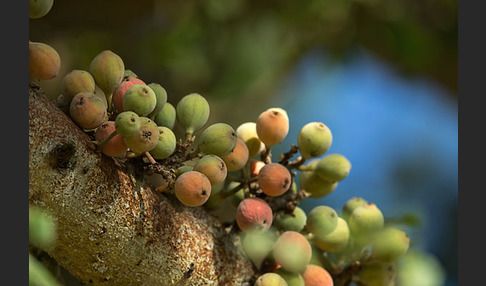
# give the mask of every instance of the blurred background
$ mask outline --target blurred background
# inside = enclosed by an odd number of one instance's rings
[[[161,84],[168,91],[168,101],[174,105],[185,95],[196,91],[206,97],[211,105],[210,123],[226,122],[235,128],[246,121],[255,121],[260,113],[271,106],[287,109],[290,120],[290,130],[286,140],[272,149],[274,156],[287,151],[296,140],[300,128],[310,121],[324,122],[333,132],[333,142],[328,152],[344,154],[352,164],[351,174],[329,195],[320,199],[305,199],[300,204],[307,212],[316,205],[327,204],[339,211],[348,199],[357,196],[377,204],[387,219],[405,229],[412,239],[411,253],[418,254],[410,259],[417,268],[412,270],[421,279],[410,282],[403,281],[401,285],[457,285],[458,113],[457,0],[314,0],[292,1],[208,0],[166,1],[162,0],[116,1],[73,0],[69,1],[55,1],[51,11],[41,19],[29,19],[29,41],[48,43],[59,52],[62,62],[60,76],[40,83],[49,98],[56,98],[60,93],[60,80],[73,69],[89,70],[90,61],[101,51],[110,49],[121,57],[126,66],[147,83],[154,82]]]

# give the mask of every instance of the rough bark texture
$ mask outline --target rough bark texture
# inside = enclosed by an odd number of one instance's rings
[[[58,226],[58,237],[54,248],[45,250],[64,267],[87,285],[245,285],[254,278],[255,273],[251,263],[242,254],[238,238],[234,233],[228,234],[217,220],[200,207],[192,208],[184,206],[171,195],[164,195],[156,192],[145,183],[143,179],[127,166],[116,164],[114,160],[97,152],[89,137],[45,97],[37,87],[31,86],[29,93],[29,204],[44,207],[56,217]]]

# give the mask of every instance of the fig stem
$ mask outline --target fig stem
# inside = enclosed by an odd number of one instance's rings
[[[98,146],[99,150],[101,150],[104,145],[108,142],[116,135],[117,135],[117,131],[116,130],[114,131],[105,139],[101,142],[100,142]]]
[[[144,153],[146,157],[147,157],[151,164],[156,164],[157,162],[155,160],[147,150],[145,153]]]

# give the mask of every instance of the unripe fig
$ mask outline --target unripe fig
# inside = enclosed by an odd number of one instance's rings
[[[260,171],[258,175],[258,182],[261,189],[266,195],[271,196],[277,196],[281,195],[287,191],[290,187],[291,183],[291,175],[289,170],[284,166],[278,163],[271,163],[264,166]]]
[[[82,70],[73,70],[65,75],[61,82],[61,91],[63,94],[71,99],[79,92],[90,92],[95,93],[95,83],[93,78],[89,72]]]
[[[368,203],[366,200],[360,197],[354,197],[350,199],[344,204],[342,211],[342,218],[348,221],[349,217],[354,210],[355,209],[358,207]]]
[[[155,93],[149,86],[142,84],[135,84],[130,87],[126,92],[123,98],[123,111],[132,111],[136,113],[140,116],[146,116],[152,112],[155,107],[156,103],[156,98]]]
[[[169,157],[169,156],[173,154],[176,148],[176,138],[174,133],[169,128],[160,126],[158,127],[159,131],[159,139],[157,145],[149,152],[153,157],[155,159],[165,159]]]
[[[307,159],[319,157],[328,151],[331,145],[332,141],[332,135],[330,130],[324,123],[318,122],[310,122],[303,126],[298,135],[297,142],[298,147],[300,153],[304,159]]]
[[[246,122],[237,127],[236,132],[239,138],[240,138],[244,141],[248,148],[249,154],[249,158],[252,158],[261,152],[265,149],[265,145],[261,142],[256,131],[256,122]]]
[[[57,51],[51,46],[47,44],[39,42],[33,42],[29,41],[29,72],[30,76],[36,79],[41,80],[49,80],[54,78],[58,75],[61,65],[61,60],[59,55]]]
[[[208,120],[210,112],[209,104],[205,98],[199,94],[193,93],[183,97],[179,102],[176,107],[177,119],[184,129],[186,133],[191,135],[195,132],[199,130],[205,125]]]
[[[334,231],[337,226],[339,217],[335,210],[328,206],[321,205],[313,208],[308,214],[306,222],[306,230],[314,235],[320,236],[324,236],[329,234]]]
[[[181,166],[175,170],[176,177],[178,177],[182,174],[186,172],[191,171],[193,170],[193,166],[188,165],[184,165],[182,166]]]
[[[362,235],[366,235],[378,231],[382,229],[384,225],[384,217],[380,209],[373,203],[367,203],[354,209],[349,218],[349,227],[352,234],[357,236]]]
[[[233,128],[229,125],[225,123],[215,123],[206,128],[202,133],[199,138],[199,142],[198,146],[201,151],[206,154],[213,154],[218,156],[223,157],[229,154],[236,147],[238,138]],[[179,111],[176,112],[179,114]]]
[[[151,83],[147,85],[154,91],[156,98],[156,104],[153,110],[148,116],[153,119],[157,113],[158,114],[160,112],[167,101],[167,93],[166,91],[160,84],[156,83]]]
[[[136,84],[141,84],[145,85],[145,82],[135,77],[129,76],[128,77],[124,77],[121,82],[114,91],[113,94],[113,98],[112,100],[114,105],[118,112],[122,112],[124,111],[123,104],[123,99],[126,93],[129,88]]]
[[[230,172],[233,171],[241,170],[246,164],[248,160],[249,156],[247,145],[239,138],[238,137],[236,147],[227,155],[222,157],[222,158]]]
[[[303,209],[299,207],[295,207],[294,211],[292,213],[278,212],[275,216],[273,223],[274,226],[281,230],[286,231],[294,231],[299,232],[305,228],[306,222],[306,215]]]
[[[137,74],[136,74],[131,70],[130,69],[126,69],[124,72],[124,77],[130,77],[139,78]]]
[[[126,111],[119,113],[115,119],[115,126],[118,134],[119,134],[123,137],[124,137],[130,136],[135,134],[139,131],[141,124],[141,122],[140,118],[135,112],[131,111]]]
[[[286,111],[280,108],[270,108],[260,114],[256,122],[256,129],[259,139],[268,147],[270,147],[278,144],[285,138],[288,133],[289,129],[289,119]]]
[[[132,151],[136,153],[141,153],[148,152],[154,148],[155,148],[159,140],[160,133],[157,125],[153,121],[148,118],[144,117],[140,117],[140,128],[137,133],[129,136],[123,137],[126,144],[130,149]]]
[[[337,224],[333,231],[326,235],[313,235],[312,241],[316,246],[324,251],[333,253],[337,253],[343,251],[346,247],[349,241],[350,233],[348,225],[344,219],[338,218]]]
[[[409,248],[410,240],[407,234],[403,231],[399,229],[392,227],[388,227],[378,233],[374,240],[373,245],[371,256],[373,258],[383,262],[393,262],[398,260],[405,255]]]
[[[305,283],[303,278],[301,274],[300,273],[290,272],[287,271],[282,268],[280,268],[273,272],[277,274],[278,274],[287,282],[288,286],[305,286]]]
[[[194,207],[203,205],[208,199],[211,193],[211,185],[207,177],[203,174],[199,172],[195,171],[190,171],[184,173],[177,178],[174,186],[175,190],[175,194],[179,201],[185,205],[188,206]]]
[[[306,268],[311,258],[312,252],[311,246],[307,240],[303,235],[298,232],[292,231],[287,231],[282,233],[276,242],[273,251],[273,255],[276,261],[281,267],[287,271],[291,272],[295,272],[302,273]]]
[[[70,115],[71,119],[75,122],[82,128],[87,130],[96,128],[105,122],[106,116],[106,108],[102,100],[97,97],[94,93],[90,92],[81,92],[76,95],[72,100],[70,106]]]
[[[261,264],[265,258],[271,254],[274,245],[277,239],[277,237],[275,233],[271,231],[267,231],[253,230],[255,231],[243,232],[241,236],[241,244],[244,252],[256,267],[260,268]]]
[[[300,173],[299,180],[300,188],[304,190],[309,193],[311,198],[319,198],[324,197],[328,195],[334,191],[338,185],[338,182],[331,182],[322,178],[313,171],[304,171]],[[306,165],[312,168],[317,164],[319,160],[313,160]]]
[[[321,177],[326,180],[332,182],[337,182],[341,181],[347,177],[351,169],[351,165],[348,159],[343,156],[339,154],[330,154],[320,159],[315,166],[314,172]]]
[[[46,15],[51,9],[53,5],[53,0],[29,0],[29,18],[32,19],[37,19],[42,17]]]
[[[287,282],[279,275],[275,273],[269,272],[264,274],[263,274],[258,277],[254,285],[255,286],[288,286]]]
[[[309,264],[306,268],[302,275],[303,278],[305,283],[305,286],[333,286],[334,284],[332,277],[328,271],[322,267],[317,265]]]
[[[272,210],[268,204],[263,200],[259,198],[245,198],[238,206],[236,212],[236,221],[239,227],[243,232],[247,232],[255,230],[267,230],[271,226],[273,219],[273,214]]]
[[[385,263],[375,261],[364,264],[361,270],[357,272],[358,281],[364,285],[371,286],[391,286],[394,281],[397,271],[395,263]]]
[[[110,50],[106,50],[101,52],[92,59],[89,70],[91,74],[95,80],[96,85],[98,85],[103,91],[108,100],[109,105],[111,105],[112,99],[112,95],[114,91],[120,84],[123,78],[125,70],[124,63],[120,56],[119,56]]]
[[[199,159],[194,166],[194,170],[203,173],[210,180],[212,187],[221,183],[226,179],[227,173],[227,168],[225,162],[219,157],[215,155],[209,154]]]
[[[235,207],[239,207],[238,206],[242,200],[243,201],[245,198],[245,189],[247,189],[247,187],[244,187],[235,192],[228,197],[229,202]],[[231,182],[230,182],[224,190],[224,192],[229,192],[239,185],[241,183],[237,182],[233,182],[235,181]]]
[[[104,143],[101,149],[102,153],[107,156],[114,157],[122,157],[120,158],[126,157],[128,147],[126,145],[122,137],[118,133],[111,138],[108,142]],[[103,142],[106,139],[116,130],[114,121],[107,121],[98,127],[95,132],[95,140],[99,143]]]
[[[173,105],[168,102],[167,102],[159,112],[155,115],[154,120],[157,124],[159,126],[164,126],[170,128],[168,129],[173,129],[174,127],[175,122],[176,118],[176,111]]]
[[[57,234],[57,225],[52,214],[45,209],[37,206],[29,206],[29,243],[38,247],[41,247],[45,249],[51,248],[55,245]]]

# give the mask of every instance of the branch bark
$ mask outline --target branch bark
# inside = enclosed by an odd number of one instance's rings
[[[242,253],[237,234],[226,232],[219,221],[200,207],[192,208],[181,205],[173,195],[158,193],[146,183],[141,175],[130,166],[117,164],[113,159],[98,153],[89,136],[73,123],[67,116],[45,97],[38,87],[32,85],[29,91],[29,204],[43,207],[55,216],[58,227],[57,240],[53,247],[45,250],[61,265],[87,285],[250,285],[255,277],[255,271],[251,263]]]

